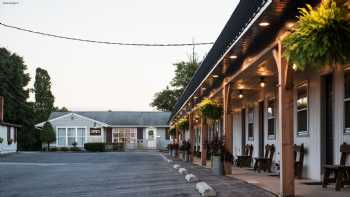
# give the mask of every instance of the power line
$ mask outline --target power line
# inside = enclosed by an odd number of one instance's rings
[[[213,43],[214,42],[209,42],[189,43],[139,43],[135,43],[117,42],[105,41],[93,40],[81,38],[71,37],[59,35],[48,33],[32,30],[16,26],[9,25],[4,23],[0,22],[0,25],[7,28],[15,29],[21,31],[27,32],[40,35],[45,36],[63,39],[76,41],[92,43],[101,44],[117,45],[124,46],[132,46],[153,47],[174,47],[185,46],[206,45],[212,45]]]

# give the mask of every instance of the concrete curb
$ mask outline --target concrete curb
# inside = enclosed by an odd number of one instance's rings
[[[216,191],[205,182],[200,182],[196,184],[196,189],[200,194],[201,196],[206,197],[215,197],[216,195]]]
[[[192,174],[188,174],[185,176],[185,180],[190,183],[194,182],[198,182],[199,180],[199,178]]]
[[[186,175],[187,174],[187,170],[184,168],[179,168],[178,172],[183,175]]]
[[[179,169],[181,166],[178,164],[174,164],[173,167],[175,169]]]

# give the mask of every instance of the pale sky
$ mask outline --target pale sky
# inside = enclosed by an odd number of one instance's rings
[[[51,76],[52,88],[56,106],[65,106],[71,110],[138,110],[147,111],[154,110],[150,105],[155,92],[164,89],[173,76],[174,68],[173,63],[187,59],[193,47],[155,47],[151,48],[84,43],[41,36],[0,27],[0,47],[4,47],[13,52],[23,57],[31,77],[30,87],[34,84],[35,68],[40,67],[46,69]],[[208,0],[87,0],[0,0],[0,21],[7,24],[49,33],[95,40],[118,42],[167,43],[191,43],[193,38],[197,42],[210,42],[215,41],[235,8],[238,0],[222,0],[218,1]],[[211,46],[197,46],[195,50],[201,59],[210,50]],[[5,2],[19,2],[14,4],[9,4]]]

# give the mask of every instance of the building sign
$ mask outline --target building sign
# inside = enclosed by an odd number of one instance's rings
[[[101,134],[101,128],[90,128],[90,136],[100,136]]]

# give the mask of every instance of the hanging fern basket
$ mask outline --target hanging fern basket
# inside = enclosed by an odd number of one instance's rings
[[[189,127],[189,122],[187,118],[182,118],[182,120],[181,118],[177,124],[177,127],[182,130],[187,130]]]
[[[174,136],[176,135],[176,129],[177,128],[173,127],[169,129],[169,135]]]
[[[206,118],[213,120],[217,120],[221,118],[222,114],[222,107],[217,103],[213,100],[209,99],[204,99],[199,103],[198,107],[202,115]]]
[[[296,70],[304,70],[307,66],[318,70],[325,66],[348,63],[350,55],[350,22],[346,19],[348,10],[342,6],[337,6],[336,2],[331,0],[323,0],[318,8],[314,9],[309,5],[305,8],[299,8],[300,14],[292,32],[283,41],[284,50],[283,55],[287,60],[289,64],[293,66]]]

